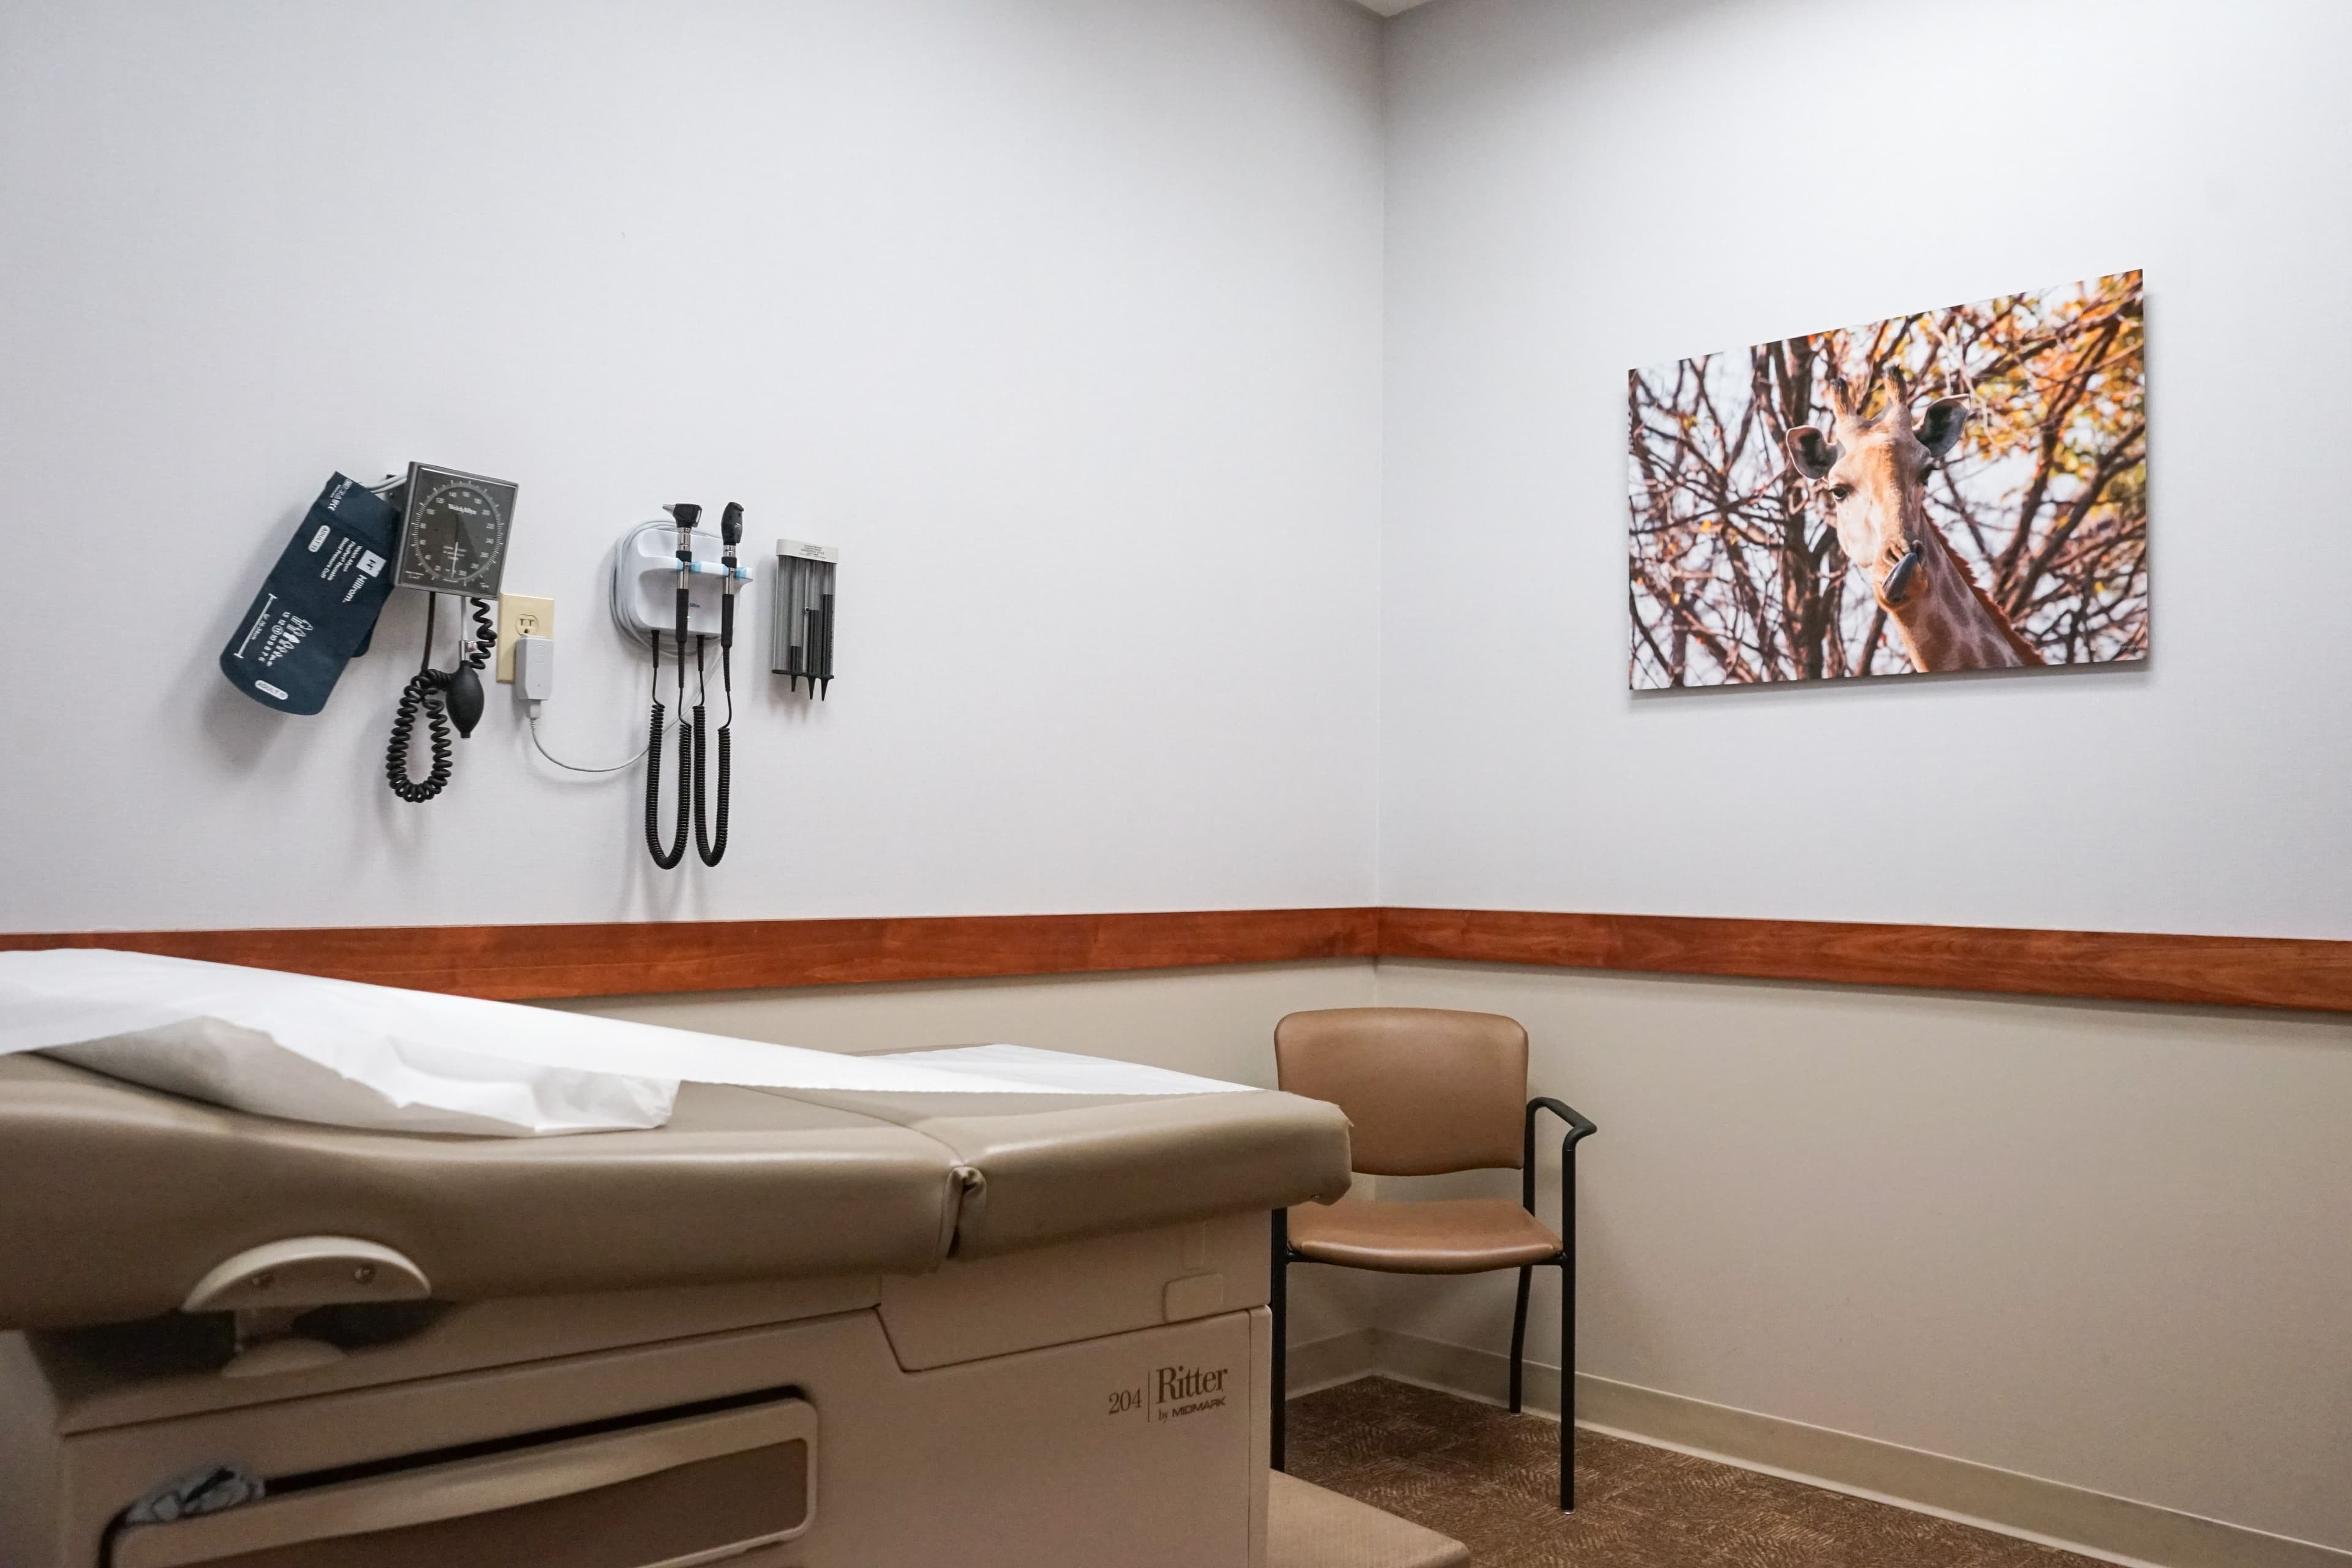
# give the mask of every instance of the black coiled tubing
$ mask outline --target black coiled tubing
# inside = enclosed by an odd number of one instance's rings
[[[731,726],[731,667],[722,652],[722,677],[728,702],[728,719],[717,729],[717,802],[715,839],[706,833],[705,771],[699,764],[694,769],[693,821],[698,855],[706,866],[718,866],[726,850],[730,792]],[[698,761],[707,761],[711,753],[705,731],[706,711],[699,689],[692,716],[692,729]],[[698,675],[703,668],[703,639],[698,638],[697,661]]]
[[[452,741],[444,694],[457,671],[433,669],[429,664],[438,595],[429,595],[425,653],[418,670],[401,693],[386,754],[386,776],[391,791],[404,801],[418,805],[434,799],[448,785],[453,771]],[[474,644],[461,653],[461,663],[479,671],[495,647],[496,631],[488,600],[474,598],[467,601],[477,626]],[[427,776],[420,782],[411,778],[409,754],[419,716],[426,721],[432,761]]]
[[[659,824],[658,794],[667,709],[656,694],[651,703],[646,805],[646,838],[649,854],[660,869],[675,868],[682,860],[687,847],[688,826],[686,804],[690,787],[693,758],[698,735],[682,727],[678,738],[677,796],[678,807],[675,836],[667,851],[662,845]],[[657,630],[651,635],[655,691],[658,690],[661,636]],[[677,681],[678,704],[684,709],[685,687],[684,647],[681,640]]]

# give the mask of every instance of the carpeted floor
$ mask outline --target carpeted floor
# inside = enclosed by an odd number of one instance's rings
[[[1580,1431],[1577,1443],[1577,1512],[1557,1512],[1558,1427],[1554,1423],[1381,1378],[1367,1378],[1294,1399],[1287,1409],[1287,1449],[1290,1473],[1445,1533],[1468,1545],[1477,1568],[2100,1568],[2091,1559],[1929,1516],[1646,1446]]]

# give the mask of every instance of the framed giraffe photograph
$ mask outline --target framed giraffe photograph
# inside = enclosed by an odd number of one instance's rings
[[[2146,658],[2150,644],[2142,275],[2132,271],[1690,358],[1629,374],[1631,684],[1635,690],[1986,669],[2101,664]]]

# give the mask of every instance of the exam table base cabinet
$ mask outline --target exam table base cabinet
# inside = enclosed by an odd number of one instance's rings
[[[674,1336],[428,1375],[431,1350],[355,1351],[341,1370],[288,1374],[282,1394],[195,1373],[159,1380],[139,1363],[136,1331],[107,1331],[126,1348],[118,1387],[48,1349],[73,1336],[0,1335],[1,1568],[474,1568],[529,1562],[552,1568],[676,1568],[707,1560],[758,1568],[1034,1568],[1038,1563],[1118,1563],[1130,1568],[1260,1568],[1264,1562],[1270,1318],[1265,1309],[1266,1220],[1248,1215],[1103,1237],[903,1277],[803,1285],[804,1317],[745,1326],[727,1292],[663,1291]],[[779,1411],[790,1418],[757,1442],[701,1438],[678,1465],[610,1456],[578,1470],[592,1484],[495,1507],[434,1500],[436,1486],[465,1493],[472,1465],[520,1468],[581,1442],[628,1447],[633,1430],[667,1432]],[[274,1479],[331,1473],[325,1483],[182,1524],[117,1529],[108,1560],[105,1526],[131,1500],[162,1481],[226,1460]],[[341,1487],[390,1489],[371,1503],[391,1528],[300,1536],[335,1510],[288,1518],[285,1537],[253,1549],[206,1556],[205,1527],[302,1503]],[[492,1302],[457,1310],[476,1319],[549,1315],[546,1302]],[[377,1353],[396,1378],[353,1385],[354,1365]]]

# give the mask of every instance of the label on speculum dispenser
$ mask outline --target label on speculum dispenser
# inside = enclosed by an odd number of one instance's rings
[[[323,708],[347,661],[365,651],[373,628],[394,584],[390,566],[399,542],[400,509],[363,486],[338,472],[312,504],[220,656],[220,668],[232,684],[262,705],[293,714],[314,714]]]

